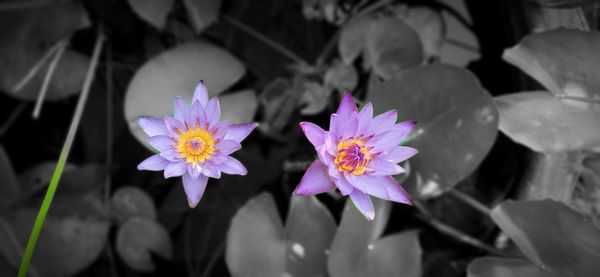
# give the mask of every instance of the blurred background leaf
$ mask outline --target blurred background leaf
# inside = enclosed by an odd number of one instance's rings
[[[168,14],[170,13],[174,2],[174,0],[128,0],[129,4],[139,17],[146,21],[155,27],[161,30],[165,28],[166,23]]]
[[[113,193],[110,206],[111,216],[115,217],[120,224],[127,222],[129,218],[135,217],[148,218],[146,219],[156,220],[157,215],[152,198],[148,193],[136,187],[130,186],[123,186]]]
[[[171,258],[172,254],[172,246],[170,237],[164,227],[152,219],[141,217],[130,217],[124,224],[119,227],[116,240],[116,250],[119,255],[130,267],[143,272],[151,272],[155,270],[155,266],[152,260],[152,254],[155,254],[165,259]]]
[[[11,161],[2,145],[0,145],[0,176],[2,176],[2,180],[0,184],[0,206],[11,206],[19,201],[21,190],[20,186],[12,165]]]

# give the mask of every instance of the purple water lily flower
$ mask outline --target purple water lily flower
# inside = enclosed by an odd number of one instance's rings
[[[359,210],[369,220],[374,219],[375,211],[369,195],[395,202],[412,205],[410,196],[392,176],[406,172],[398,163],[406,160],[417,153],[416,149],[399,145],[408,135],[415,125],[415,121],[406,121],[396,124],[397,114],[395,110],[386,112],[373,118],[373,108],[371,103],[367,103],[359,113],[351,94],[346,92],[336,113],[332,114],[330,120],[330,130],[326,131],[314,124],[309,122],[300,123],[303,132],[316,149],[318,157],[307,170],[294,192],[297,195],[311,195],[331,191],[336,188],[344,195],[348,195]]]
[[[164,171],[164,178],[181,176],[190,207],[195,207],[199,202],[205,190],[208,178],[220,178],[222,172],[228,174],[243,175],[247,174],[246,168],[236,159],[228,155],[242,148],[240,142],[245,139],[258,124],[251,123],[232,125],[227,121],[220,121],[220,105],[216,96],[209,100],[206,88],[201,81],[195,89],[191,106],[178,96],[174,99],[174,114],[172,118],[168,116],[163,119],[149,116],[143,116],[139,118],[139,124],[148,135],[148,143],[161,152],[146,159],[137,166],[139,170]]]

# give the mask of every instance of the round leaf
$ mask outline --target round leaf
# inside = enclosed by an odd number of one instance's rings
[[[252,90],[245,90],[221,96],[219,96],[219,100],[221,108],[221,120],[229,120],[231,124],[238,124],[250,122],[253,118],[256,111],[258,107],[258,101],[255,92]]]
[[[171,10],[174,2],[174,0],[127,0],[137,15],[155,27],[159,29],[164,29],[166,22],[167,17]]]
[[[472,262],[470,264],[467,270],[468,277],[503,277],[508,276],[531,277],[558,277],[563,275],[544,270],[525,260],[519,259],[513,259],[494,257],[484,257],[476,259]]]
[[[504,202],[492,210],[491,217],[502,230],[507,235],[513,240],[529,260],[543,268],[547,268],[563,275],[582,276],[593,276],[600,271],[600,231],[587,219],[562,203],[551,200],[542,200],[540,201],[508,201]]]
[[[401,20],[393,17],[385,17],[376,20],[371,26],[367,35],[365,48],[368,59],[372,66],[375,73],[385,79],[389,79],[410,67],[418,65],[423,62],[423,48],[419,37],[413,29]]]
[[[445,28],[442,16],[439,12],[425,6],[421,6],[409,7],[405,5],[402,5],[396,8],[395,15],[398,18],[402,20],[415,30],[419,36],[423,46],[424,54],[427,58],[440,57],[444,40],[444,36]]]
[[[373,77],[369,85],[367,100],[372,101],[375,109],[379,113],[393,109],[397,109],[399,121],[414,120],[418,122],[407,144],[417,149],[419,153],[410,159],[412,173],[405,186],[413,197],[432,197],[450,189],[474,171],[492,147],[497,133],[497,112],[489,94],[480,84],[476,77],[468,71],[459,67],[444,65],[428,65],[413,68],[386,82],[380,82]]]
[[[245,73],[245,69],[241,62],[226,51],[206,42],[191,42],[176,47],[161,54],[144,64],[136,73],[129,85],[125,101],[125,116],[129,123],[130,129],[138,140],[151,149],[146,142],[146,135],[138,125],[137,118],[144,115],[161,116],[172,114],[173,98],[178,95],[191,101],[195,86],[199,80],[204,80],[210,95],[215,96],[222,92],[242,77]]]
[[[518,67],[539,82],[554,94],[595,99],[600,101],[600,56],[597,51],[600,47],[600,35],[596,32],[589,32],[572,29],[560,28],[526,36],[516,46],[505,51],[503,57],[506,61]],[[600,109],[600,105],[596,105],[596,109]]]
[[[329,87],[336,89],[339,91],[344,91],[346,90],[353,91],[356,87],[358,83],[358,74],[355,68],[351,65],[347,65],[343,63],[337,63],[329,68],[326,72],[324,76],[324,84]]]
[[[350,277],[355,276],[394,276],[400,274],[407,277],[416,276],[421,276],[421,256],[422,252],[416,232],[412,231],[392,235],[379,239],[384,230],[390,215],[390,203],[379,199],[372,198],[374,203],[376,218],[372,221],[368,221],[360,214],[351,201],[347,200],[342,216],[342,220],[334,238],[328,263],[329,272],[331,277],[342,276]]]
[[[51,180],[54,171],[56,166],[56,162],[52,161],[46,161],[29,168],[22,172],[19,176],[19,183],[21,187],[23,194],[23,198],[28,198],[39,192],[47,186],[48,186]],[[67,163],[63,168],[63,172],[71,170],[77,167]]]
[[[120,227],[117,234],[116,249],[119,255],[130,267],[140,271],[147,272],[154,271],[155,267],[152,261],[151,252],[167,259],[171,258],[172,254],[172,245],[169,235],[162,225],[154,220],[138,217],[131,218]]]
[[[221,5],[221,0],[184,0],[184,4],[186,8],[189,20],[197,33],[200,33],[207,27],[218,20],[219,12]]]
[[[285,271],[286,247],[282,232],[283,228],[281,221],[277,213],[276,207],[273,198],[268,194],[264,193],[252,199],[242,207],[232,219],[230,228],[227,236],[226,261],[228,267],[233,276],[281,276]]]
[[[338,51],[343,62],[349,65],[353,63],[355,59],[359,56],[365,47],[365,38],[372,25],[375,20],[374,16],[370,14],[365,14],[353,18],[342,27],[339,40],[338,41]]]
[[[321,113],[327,106],[329,102],[329,98],[332,92],[330,88],[325,87],[318,83],[309,81],[306,81],[295,84],[302,90],[302,95],[300,101],[303,106],[300,112],[303,115],[315,115]],[[293,90],[292,93],[296,93]]]
[[[64,216],[48,215],[45,222],[38,241],[37,246],[32,259],[32,264],[45,276],[68,276],[76,274],[91,265],[100,255],[107,241],[110,224],[107,220],[89,216],[76,216],[78,215]],[[20,209],[14,212],[14,217],[13,226],[21,244],[25,245],[38,212],[37,208],[33,209]],[[59,201],[66,199],[55,199]]]
[[[111,201],[111,213],[120,223],[124,223],[129,219],[133,217],[141,217],[149,219],[156,219],[156,210],[151,197],[144,191],[136,187],[126,186],[118,189],[113,195]]]
[[[499,96],[494,99],[500,115],[499,129],[517,142],[525,145],[533,150],[543,152],[556,152],[568,150],[576,150],[600,146],[600,130],[597,123],[600,122],[600,112],[593,111],[570,105],[564,99],[558,99],[548,92],[523,92]]]

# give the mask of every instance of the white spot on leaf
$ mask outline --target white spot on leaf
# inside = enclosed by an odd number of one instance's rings
[[[292,249],[294,253],[298,256],[302,258],[305,256],[305,252],[304,248],[301,244],[297,243],[293,243],[292,245]]]

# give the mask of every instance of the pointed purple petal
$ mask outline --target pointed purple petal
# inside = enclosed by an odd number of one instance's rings
[[[342,137],[344,129],[344,123],[339,115],[335,114],[331,114],[330,119],[330,126],[329,131],[330,133],[336,141]]]
[[[334,136],[331,132],[326,132],[325,137],[325,146],[327,151],[330,155],[335,156],[337,153],[337,141]]]
[[[190,108],[188,105],[180,96],[176,96],[173,104],[174,118],[175,118],[181,122],[184,122],[187,117],[189,113]]]
[[[139,170],[160,171],[165,169],[165,168],[170,162],[159,155],[155,154],[146,159],[140,163],[137,167],[138,171]]]
[[[320,145],[324,144],[324,139],[325,131],[317,125],[314,124],[309,122],[302,122],[301,121],[300,126],[304,133],[307,138],[315,148],[320,146]]]
[[[387,191],[384,187],[380,185],[381,181],[380,180],[381,178],[377,176],[372,176],[367,174],[359,175],[348,174],[344,174],[344,176],[349,183],[355,188],[363,192],[374,196],[383,199],[388,199],[389,195]]]
[[[230,125],[226,135],[225,135],[224,139],[234,140],[235,141],[242,142],[258,125],[258,123],[244,123],[246,124],[242,124]]]
[[[167,178],[180,176],[184,174],[187,170],[187,167],[185,162],[183,161],[179,161],[181,162],[171,163],[167,165],[164,171],[164,177]]]
[[[206,117],[209,124],[209,128],[213,127],[214,126],[219,122],[220,116],[220,104],[217,98],[213,97],[208,103],[205,110],[206,114]]]
[[[168,135],[168,132],[166,128],[163,120],[159,118],[150,116],[142,116],[138,118],[138,123],[143,130],[145,131],[148,136],[164,135]]]
[[[217,179],[221,177],[221,172],[218,168],[214,166],[209,163],[206,163],[203,165],[202,174],[208,177],[214,178],[218,178]]]
[[[192,103],[193,103],[197,101],[204,107],[207,105],[208,101],[208,95],[207,90],[202,80],[197,85],[194,92],[193,99]]]
[[[322,163],[318,160],[315,160],[307,170],[304,175],[294,192],[294,195],[312,195],[316,194],[330,191],[336,188],[333,182],[329,177],[327,171],[327,166]]]
[[[401,141],[405,134],[403,131],[393,129],[377,135],[366,143],[367,146],[372,146],[373,148],[370,153],[378,153],[382,152],[382,153],[386,154],[391,151],[400,144]]]
[[[350,193],[350,197],[353,202],[358,210],[369,220],[373,220],[375,215],[374,207],[369,197],[369,195],[364,193],[359,190],[354,190]]]
[[[221,154],[226,155],[228,155],[240,149],[241,148],[241,144],[239,142],[231,140],[223,140],[219,142],[218,142],[216,146],[215,146]]]
[[[162,135],[159,135],[148,138],[148,143],[155,148],[160,151],[163,151],[173,147],[176,143],[171,137]]]
[[[205,109],[204,108],[200,102],[193,102],[192,106],[188,115],[186,118],[186,123],[189,128],[204,128],[207,124]]]
[[[370,161],[367,166],[370,170],[375,171],[369,174],[377,176],[385,176],[401,174],[406,172],[403,168],[398,165],[394,163],[392,163],[386,160],[380,159],[379,157],[375,159]]]
[[[364,133],[373,116],[373,110],[372,103],[370,102],[363,107],[359,113],[359,120],[357,129],[357,133],[360,134]]]
[[[230,124],[229,121],[225,120],[218,123],[213,129],[214,133],[213,138],[218,139],[223,139],[228,132]]]
[[[357,112],[357,108],[353,98],[351,94],[347,91],[346,91],[343,96],[339,107],[336,113],[337,114],[343,117],[351,116],[352,112]]]
[[[181,161],[182,158],[180,158],[180,153],[175,150],[176,149],[171,148],[163,151],[161,151],[160,156],[172,162],[177,162]]]
[[[418,153],[418,150],[410,147],[401,146],[397,146],[392,150],[385,155],[380,157],[380,159],[382,159],[392,163],[399,163],[408,159]]]
[[[180,133],[185,131],[186,129],[184,125],[178,120],[172,117],[165,117],[164,120],[165,126],[171,137],[178,138]]]
[[[394,125],[397,119],[397,110],[391,110],[377,116],[370,121],[365,132],[366,135],[370,135],[377,134],[390,130]]]
[[[333,156],[328,153],[325,145],[322,145],[318,147],[317,146],[316,150],[320,161],[326,165],[328,165],[328,167],[333,159]]]
[[[202,171],[202,167],[198,164],[194,166],[195,165],[189,164],[187,165],[188,169],[188,173],[193,180],[194,178],[194,180],[199,177]]]
[[[190,208],[194,208],[198,204],[202,197],[206,187],[208,179],[208,177],[201,175],[194,179],[188,174],[184,174],[182,178],[184,189],[187,196]]]
[[[242,175],[242,176],[247,174],[247,170],[240,161],[232,157],[227,157],[227,160],[223,163],[217,166],[219,167],[219,168],[223,173],[235,175]]]
[[[352,115],[346,118],[347,119],[344,125],[344,131],[343,129],[342,137],[346,138],[348,137],[352,137],[356,136],[356,133],[358,125],[359,118],[357,113],[353,113]]]
[[[401,141],[405,139],[410,133],[412,131],[416,124],[416,121],[404,121],[399,123],[394,126],[394,129],[397,130],[403,134]]]
[[[220,153],[214,153],[210,159],[211,163],[214,165],[219,165],[226,161],[228,156]]]
[[[380,177],[380,184],[384,186],[388,192],[389,196],[387,200],[396,202],[409,205],[413,205],[411,199],[409,195],[403,188],[393,177],[389,176]]]
[[[334,182],[341,194],[345,196],[351,194],[354,189],[350,183],[344,178],[342,177],[343,178],[334,179]]]

